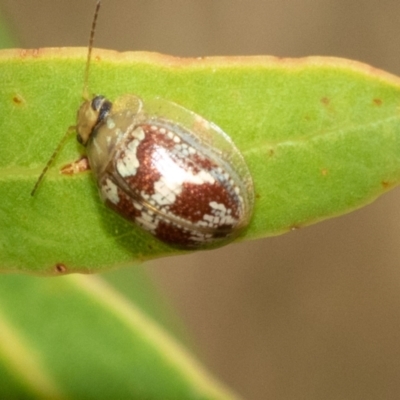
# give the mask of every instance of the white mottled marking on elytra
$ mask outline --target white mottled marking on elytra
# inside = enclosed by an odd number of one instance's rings
[[[118,191],[117,187],[110,179],[106,179],[105,183],[101,188],[104,195],[110,202],[114,204],[118,204],[120,200],[119,196],[118,195]]]
[[[195,154],[196,152],[196,150],[192,147],[190,147],[188,148],[189,154]]]
[[[138,127],[131,134],[137,139],[131,141],[125,148],[124,154],[121,154],[116,163],[117,169],[119,174],[123,177],[131,176],[135,176],[140,165],[139,161],[137,158],[137,148],[145,136],[145,134],[142,128]]]
[[[165,134],[166,133],[166,129],[164,128],[160,128],[159,131],[161,134]]]
[[[228,216],[221,217],[221,220],[220,225],[229,224],[233,225],[236,224],[237,220],[238,219],[236,219],[231,216],[227,215]]]
[[[211,215],[206,214],[203,216],[203,220],[210,222],[214,221],[213,220],[213,216]]]
[[[240,190],[238,186],[235,186],[234,189],[235,193],[238,194],[240,193]]]
[[[209,172],[202,170],[199,173],[195,174],[188,173],[187,176],[187,180],[186,178],[185,183],[199,184],[199,185],[207,183],[211,184],[215,184],[215,179]]]
[[[171,158],[167,150],[163,148],[159,148],[157,154],[157,159],[153,162],[161,175],[164,183],[170,191],[177,193],[181,193],[179,188],[183,183],[200,184],[198,185],[208,183],[213,184],[215,183],[215,179],[208,171],[202,170],[198,173],[194,174],[190,171],[186,170],[180,166],[176,164],[175,160]]]
[[[168,131],[167,136],[168,138],[172,139],[174,135],[171,131]]]
[[[180,195],[185,183],[198,185],[205,184],[215,184],[215,179],[208,171],[202,170],[195,174],[193,173],[192,169],[185,169],[178,165],[176,163],[173,158],[171,158],[167,150],[163,148],[159,148],[157,152],[157,157],[154,161],[154,163],[161,176],[159,180],[154,183],[154,194],[149,197],[159,206],[171,205],[176,201],[176,197]]]
[[[212,234],[209,234],[197,232],[192,232],[191,239],[194,241],[202,242],[206,242],[210,239],[212,239]]]
[[[152,131],[156,131],[158,129],[157,126],[152,125],[150,128]]]
[[[227,209],[225,205],[214,201],[210,201],[209,205],[212,209],[212,215],[207,214],[203,216],[203,220],[209,221],[215,226],[219,226],[227,224],[230,225],[234,225],[237,223],[237,219],[231,216],[232,209]]]
[[[156,230],[158,223],[158,221],[156,220],[148,219],[148,216],[144,211],[141,215],[141,216],[135,218],[135,222],[136,222],[147,230],[151,232],[153,232]]]
[[[148,213],[147,212],[143,212],[141,215],[143,221],[153,222],[151,221],[153,221],[153,217]]]
[[[221,211],[225,213],[226,212],[226,208],[224,204],[215,202],[216,201],[213,201],[209,203],[210,207],[217,210]]]
[[[155,192],[152,196],[152,199],[160,206],[172,204],[176,201],[176,195],[181,193],[183,187],[178,183],[167,180],[162,177],[159,181],[155,182],[154,186]]]
[[[178,136],[174,136],[173,141],[176,143],[180,143],[181,141],[181,140]]]
[[[137,127],[132,133],[132,135],[140,141],[144,139],[145,138],[145,134],[144,130],[140,127]]]

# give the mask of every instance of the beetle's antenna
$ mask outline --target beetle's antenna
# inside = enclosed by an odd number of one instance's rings
[[[89,73],[92,54],[93,45],[94,41],[96,26],[99,12],[101,3],[101,0],[98,0],[96,6],[94,15],[92,23],[91,32],[90,31],[88,50],[87,59],[84,77],[83,96],[85,100],[89,99],[88,86]]]
[[[101,0],[98,0],[96,4],[92,25],[90,32],[87,59],[84,76],[83,97],[85,100],[89,100],[88,85],[89,69],[90,65],[93,45],[97,20],[101,3]],[[76,130],[76,126],[70,126],[59,143],[57,147],[51,156],[36,182],[32,191],[30,192],[33,197],[37,189],[54,160],[64,145],[68,137],[72,133]]]
[[[31,196],[35,196],[34,195],[39,185],[43,179],[46,173],[53,162],[55,158],[65,143],[70,134],[74,132],[76,128],[76,126],[70,126],[59,143],[57,147],[51,156],[36,182],[34,187],[32,191],[31,192]]]

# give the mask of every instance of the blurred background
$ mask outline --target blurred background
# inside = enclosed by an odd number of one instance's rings
[[[400,190],[395,189],[362,210],[278,237],[232,245],[219,250],[149,262],[144,267],[187,325],[189,333],[194,339],[199,357],[210,370],[245,398],[285,400],[298,399],[398,399],[400,389]],[[322,55],[355,59],[400,75],[400,1],[386,0],[103,0],[95,46],[119,50],[147,50],[180,56],[245,55],[263,54],[290,57]],[[95,2],[91,0],[0,0],[0,11],[22,47],[86,46]]]

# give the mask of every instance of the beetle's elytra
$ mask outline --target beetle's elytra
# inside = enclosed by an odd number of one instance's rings
[[[249,223],[252,213],[254,199],[252,178],[243,157],[231,140],[220,128],[191,111],[172,102],[158,98],[145,102],[135,95],[125,95],[112,103],[103,96],[87,99],[87,82],[95,27],[100,4],[98,0],[92,27],[85,76],[84,96],[85,100],[78,111],[76,128],[78,141],[85,146],[90,166],[96,178],[101,197],[107,205],[128,220],[138,225],[158,239],[170,245],[190,249],[219,246],[236,237]],[[61,145],[59,145],[35,186],[34,192]]]
[[[217,245],[235,237],[249,222],[253,204],[253,189],[251,176],[240,153],[226,134],[213,124],[192,112],[173,103],[158,98],[145,103],[135,96],[128,95],[116,102],[116,108],[104,97],[98,96],[82,105],[78,115],[77,131],[79,140],[86,148],[90,165],[96,177],[101,195],[107,205],[129,220],[136,223],[162,241],[179,247],[194,248]]]

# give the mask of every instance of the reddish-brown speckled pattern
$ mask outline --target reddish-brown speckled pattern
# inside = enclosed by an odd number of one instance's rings
[[[109,206],[130,221],[134,222],[160,240],[171,245],[190,249],[222,244],[236,235],[248,220],[248,206],[243,200],[247,195],[247,186],[242,184],[241,177],[222,155],[208,144],[203,144],[201,138],[187,128],[165,118],[150,118],[148,122],[127,113],[122,121],[131,121],[122,132],[118,133],[118,143],[116,149],[103,172],[97,177],[102,197]],[[98,150],[99,140],[94,146],[88,146],[89,160],[91,151],[104,151],[106,155],[109,148]],[[232,144],[232,152],[238,151]],[[113,119],[113,115],[105,117]],[[100,124],[96,129],[102,129]]]

